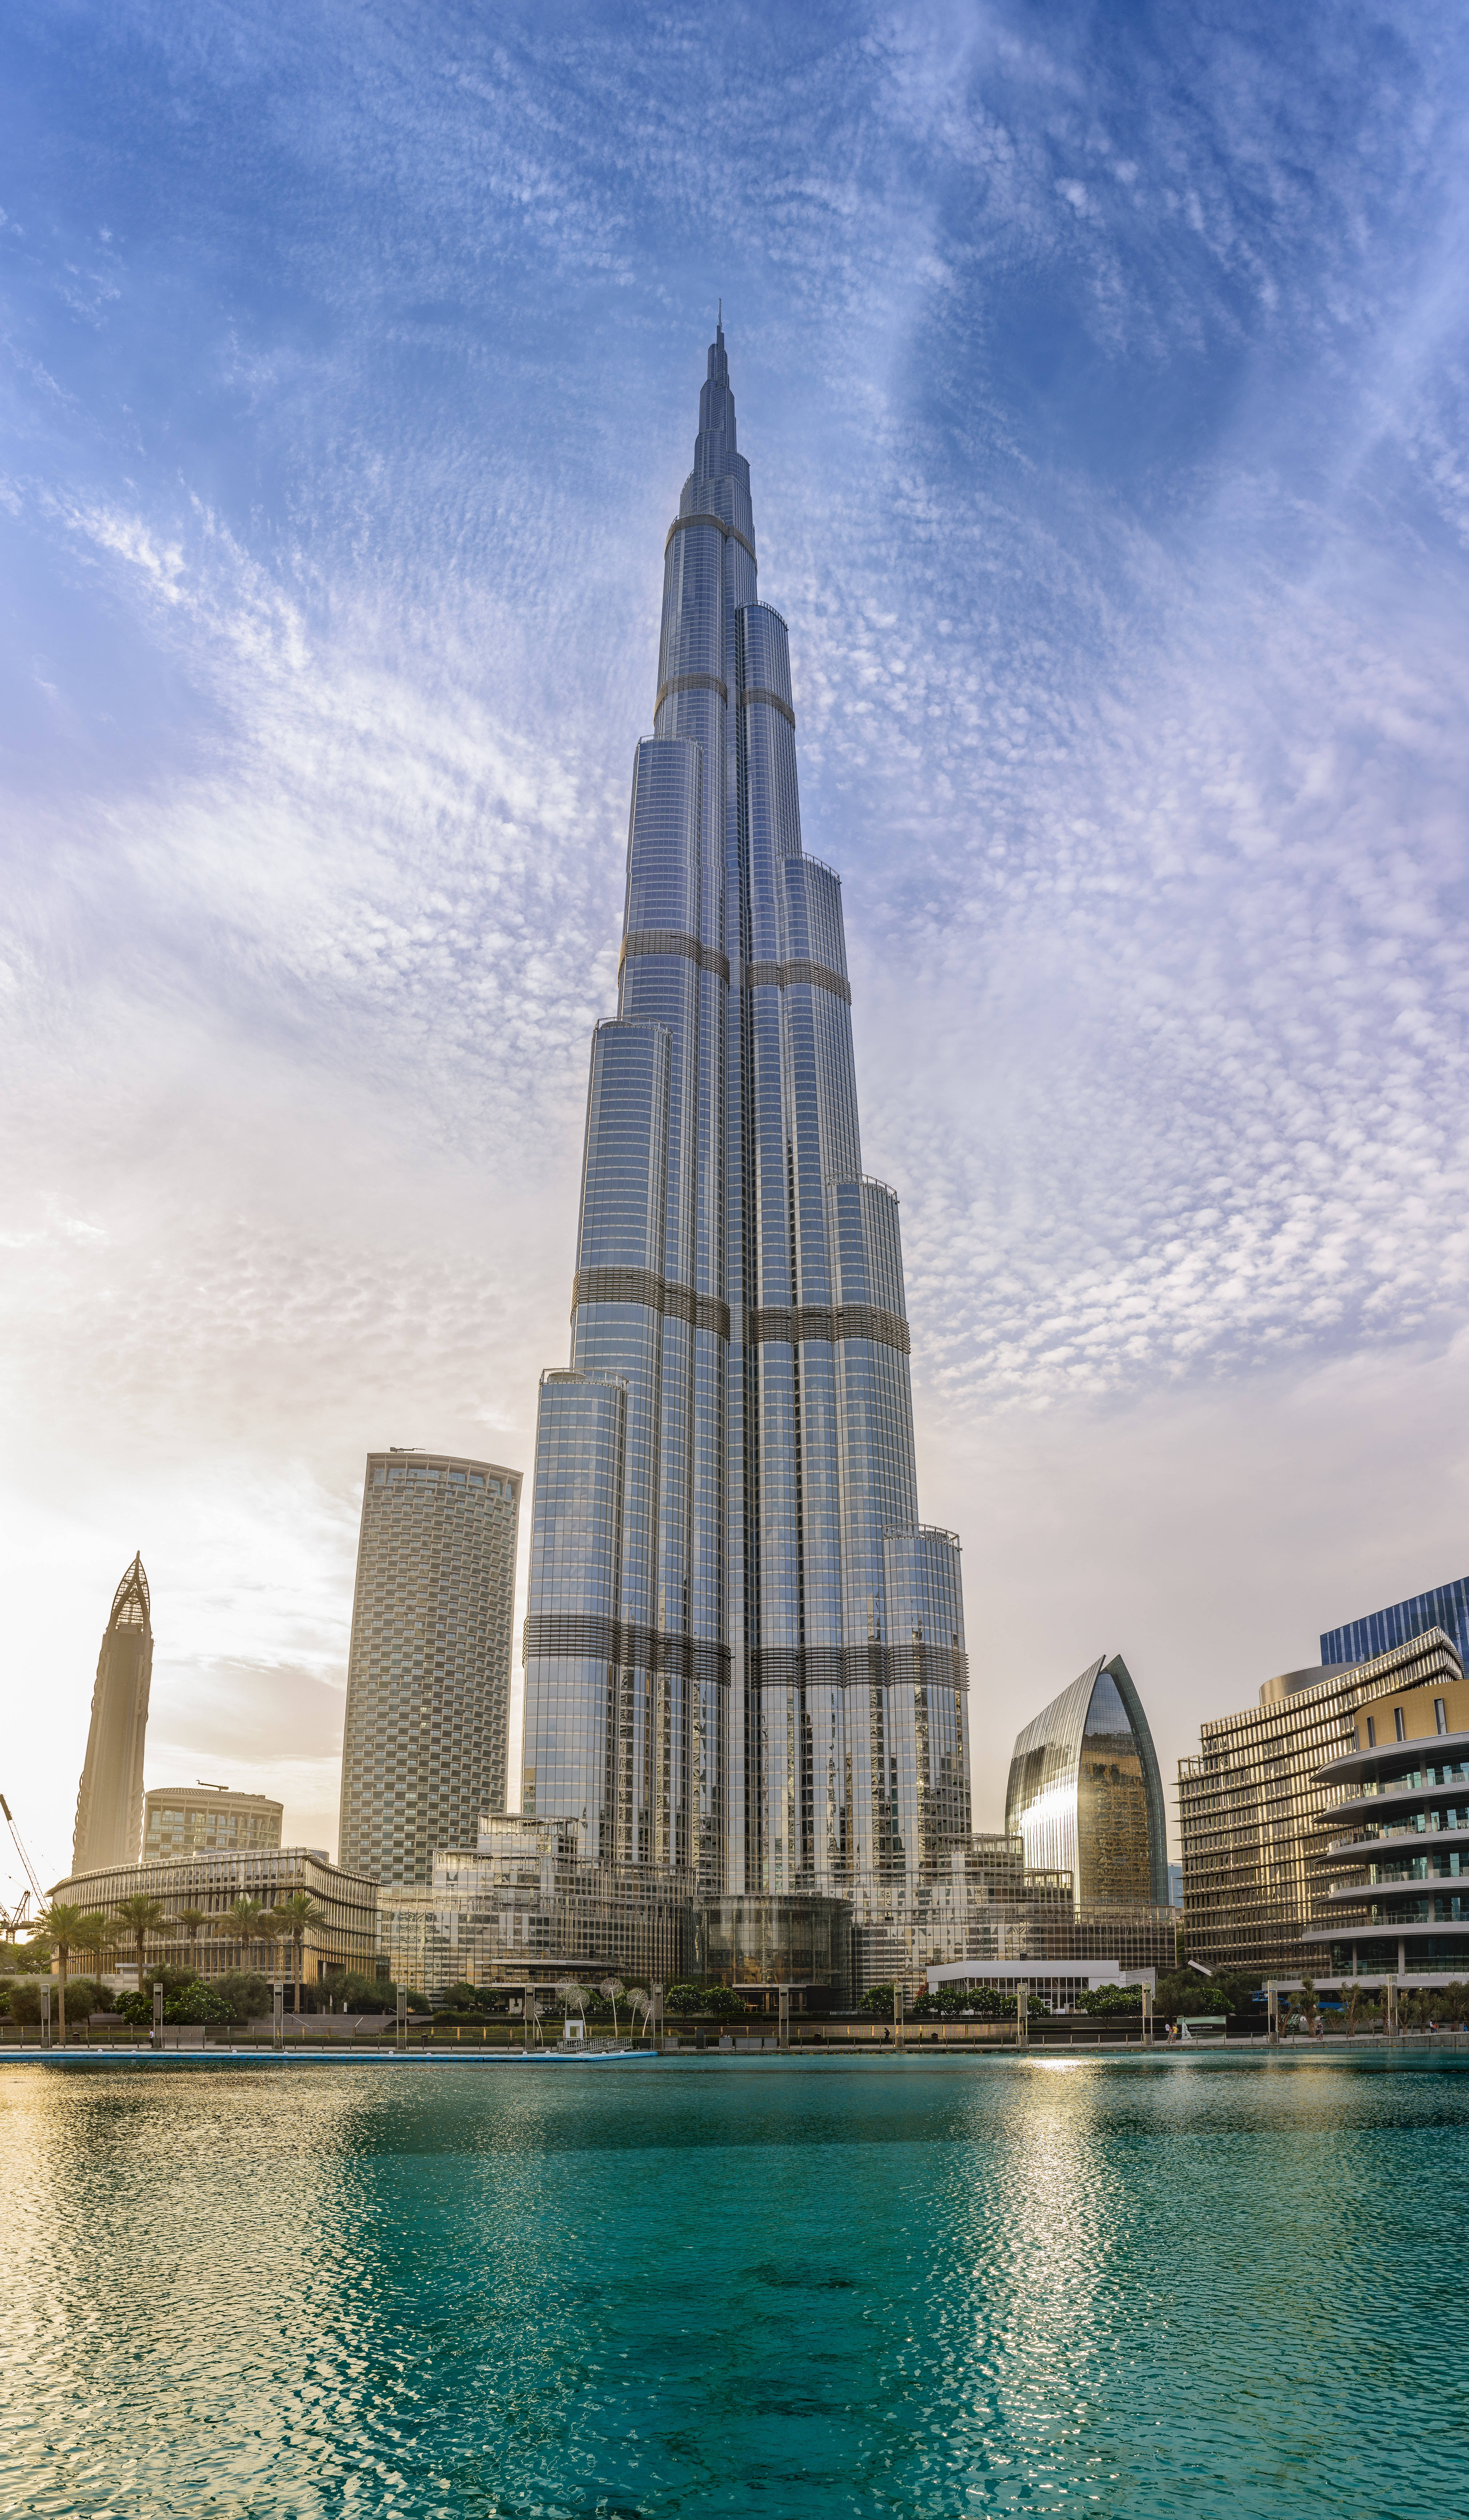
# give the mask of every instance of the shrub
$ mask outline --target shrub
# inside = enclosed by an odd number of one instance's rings
[[[932,1994],[920,1993],[910,2009],[909,2018],[915,2020],[967,2017],[980,2020],[1016,2020],[1016,1998],[1012,1991],[984,1984],[950,1981]],[[1031,1994],[1028,2004],[1028,2018],[1048,2013],[1048,2007],[1039,1996]]]
[[[669,1986],[665,1994],[664,2006],[666,2014],[700,2016],[721,2019],[742,2019],[748,2017],[748,2006],[736,1991],[719,1983],[679,1982]]]
[[[1077,2009],[1092,2015],[1124,2014],[1140,2016],[1143,2008],[1141,1988],[1104,1987],[1084,1992],[1077,1998]]]

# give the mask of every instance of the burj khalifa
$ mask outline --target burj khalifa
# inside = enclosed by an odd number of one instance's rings
[[[578,1823],[585,1860],[677,1873],[706,1898],[915,1889],[959,1864],[970,1839],[966,1660],[957,1539],[919,1522],[898,1196],[863,1171],[840,878],[802,847],[787,624],[760,596],[748,460],[739,453],[722,323],[708,353],[692,465],[668,533],[653,728],[634,753],[617,1012],[593,1034],[568,1364],[540,1382],[525,1654],[522,1810]]]

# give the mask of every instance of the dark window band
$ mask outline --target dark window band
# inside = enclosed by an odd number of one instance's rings
[[[849,1006],[853,1002],[849,982],[831,968],[807,960],[796,960],[784,963],[757,962],[744,966],[744,986],[753,987],[765,985],[781,986],[805,983],[822,988],[836,996]]]
[[[665,540],[665,555],[677,533],[691,526],[702,524],[713,524],[727,539],[733,539],[742,547],[758,568],[758,559],[753,545],[740,531],[711,512],[699,512],[692,515],[676,518],[670,527]]]
[[[908,1323],[893,1311],[865,1304],[851,1303],[834,1306],[765,1307],[752,1309],[747,1315],[747,1344],[778,1343],[795,1344],[807,1340],[868,1340],[894,1348],[907,1356],[912,1348]]]
[[[678,955],[693,961],[700,968],[712,970],[728,982],[730,975],[730,964],[727,956],[717,949],[705,946],[693,935],[685,931],[640,930],[624,934],[619,956],[619,971],[627,958],[643,955]]]
[[[767,704],[775,708],[794,730],[796,722],[793,709],[780,695],[770,689],[761,687],[752,687],[739,694],[739,705],[745,707],[755,703]]]
[[[590,1660],[649,1670],[728,1686],[731,1675],[730,1647],[684,1634],[667,1634],[638,1622],[620,1621],[593,1614],[532,1613],[525,1621],[523,1649],[525,1662],[550,1659]]]
[[[729,696],[726,683],[719,677],[712,674],[691,672],[677,675],[666,680],[659,688],[655,698],[654,709],[655,716],[666,698],[690,690],[708,690],[716,693],[727,704]]]
[[[575,1274],[570,1310],[573,1320],[579,1304],[601,1303],[634,1304],[677,1319],[728,1340],[730,1335],[730,1307],[721,1300],[699,1294],[686,1285],[668,1282],[651,1271],[627,1267],[590,1267]]]
[[[957,1648],[922,1643],[898,1645],[873,1642],[859,1646],[785,1648],[752,1648],[748,1657],[750,1686],[754,1688],[936,1687],[967,1691],[968,1656]]]

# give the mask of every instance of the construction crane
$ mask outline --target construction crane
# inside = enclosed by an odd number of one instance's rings
[[[7,1939],[13,1939],[16,1931],[25,1919],[25,1911],[33,1895],[38,1913],[45,1911],[46,1899],[4,1794],[0,1792],[0,1807],[21,1859],[29,1886],[13,1912],[0,1916]]]

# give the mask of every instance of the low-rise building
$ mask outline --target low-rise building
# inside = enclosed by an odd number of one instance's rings
[[[1339,1794],[1328,1778],[1337,1761],[1357,1749],[1358,1713],[1381,1695],[1441,1688],[1463,1678],[1456,1646],[1445,1633],[1434,1628],[1360,1665],[1311,1667],[1277,1676],[1261,1687],[1258,1705],[1202,1726],[1200,1754],[1179,1763],[1184,1933],[1188,1957],[1209,1966],[1268,1975],[1301,1969],[1306,1932],[1328,1921],[1327,1883],[1315,1860],[1323,1815]]]
[[[144,1797],[143,1859],[170,1859],[201,1853],[279,1849],[282,1839],[284,1805],[262,1795],[199,1784],[192,1786],[150,1787]]]
[[[308,1895],[320,1912],[320,1921],[306,1929],[301,1957],[303,1982],[310,1983],[336,1967],[371,1975],[378,1969],[378,1888],[371,1876],[333,1864],[322,1850],[279,1847],[158,1858],[78,1873],[54,1886],[53,1899],[110,1916],[122,1899],[141,1894],[162,1902],[170,1921],[149,1941],[147,1957],[153,1963],[187,1969],[206,1980],[240,1970],[287,1976],[292,1966],[289,1946],[261,1931],[245,1935],[230,1926],[229,1912],[239,1900],[254,1900],[268,1912],[298,1891]],[[106,1974],[115,1982],[136,1984],[136,1959],[128,1935],[120,1928],[115,1944],[102,1956]]]

